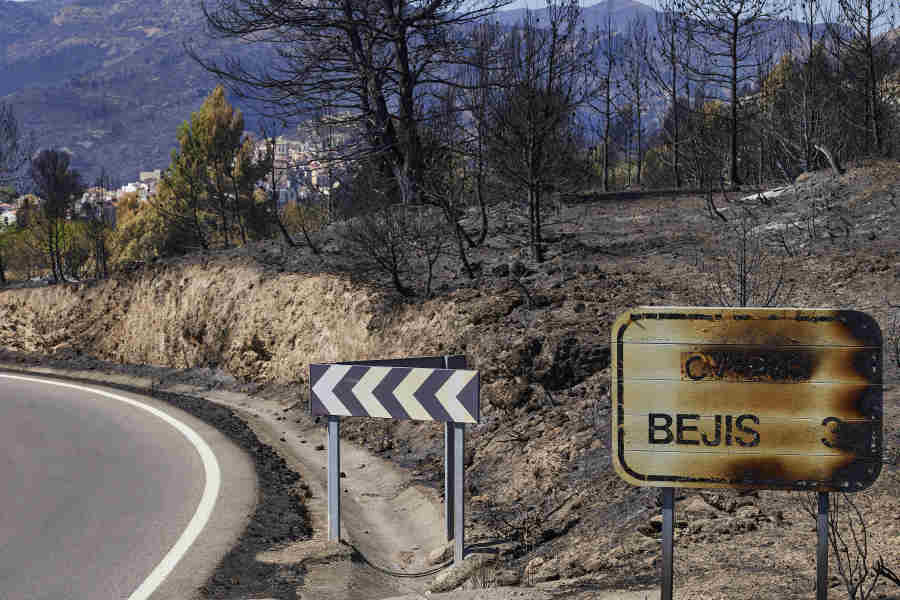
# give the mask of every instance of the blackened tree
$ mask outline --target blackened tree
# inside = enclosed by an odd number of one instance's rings
[[[629,22],[626,30],[623,50],[622,71],[624,83],[623,90],[626,99],[631,108],[631,115],[633,120],[635,175],[634,182],[640,186],[646,139],[646,123],[644,118],[650,98],[649,85],[649,70],[647,64],[646,57],[649,53],[651,41],[646,19],[641,17],[637,17]],[[631,170],[629,165],[629,175]]]
[[[844,116],[862,132],[863,141],[859,150],[864,153],[881,154],[885,149],[888,110],[883,84],[892,67],[891,58],[898,41],[892,28],[896,23],[897,3],[890,0],[838,0],[838,17],[828,30],[846,66],[844,70],[855,89],[854,97],[864,99],[861,111],[848,111]]]
[[[80,175],[77,171],[70,168],[70,156],[67,152],[50,149],[41,151],[31,162],[30,173],[36,190],[42,201],[38,215],[38,221],[35,225],[50,264],[55,283],[65,279],[63,259],[66,220],[71,217],[75,200],[83,193],[83,187]]]
[[[109,191],[114,188],[111,177],[103,169],[95,181],[94,186],[88,191],[87,200],[82,207],[86,223],[85,232],[91,246],[96,278],[100,279],[108,277],[109,254],[108,249],[108,237],[115,224],[108,215],[106,208]]]
[[[544,257],[544,245],[542,236],[544,201],[549,194],[570,192],[583,183],[586,170],[578,157],[582,145],[577,110],[592,92],[588,75],[588,68],[591,52],[587,38],[578,27],[579,9],[577,2],[556,3],[548,1],[546,27],[540,26],[532,12],[527,12],[522,23],[510,33],[502,50],[504,86],[494,91],[488,103],[491,123],[489,147],[494,170],[514,194],[527,198],[529,225],[529,245],[532,258],[540,263]]]
[[[612,164],[612,135],[617,104],[620,100],[618,87],[616,83],[620,60],[619,51],[611,14],[607,13],[606,22],[602,28],[598,27],[593,33],[594,39],[593,59],[591,65],[591,75],[595,82],[594,94],[589,97],[589,105],[600,118],[600,137],[602,141],[602,167],[602,188],[604,192],[609,191],[609,175]]]
[[[792,61],[792,77],[787,88],[790,100],[783,108],[793,110],[788,119],[778,125],[776,138],[788,153],[792,150],[803,170],[812,171],[820,153],[831,154],[830,162],[834,162],[832,151],[839,143],[839,133],[842,128],[836,126],[839,121],[840,97],[843,87],[835,80],[834,71],[825,46],[827,29],[817,23],[828,16],[822,12],[823,0],[806,0],[797,7],[787,48],[790,54],[803,57],[798,61]],[[796,132],[792,140],[784,132]]]
[[[268,209],[282,236],[283,241],[292,249],[297,245],[288,231],[280,210],[279,185],[282,179],[288,179],[288,174],[292,169],[292,164],[280,164],[275,159],[275,153],[277,142],[276,129],[275,124],[261,124],[262,136],[264,143],[264,156],[260,164],[268,165],[268,171],[265,175],[265,179],[268,186]],[[308,230],[305,225],[305,221],[301,218],[301,224],[309,246],[315,255],[320,251],[310,238]]]
[[[469,103],[470,98],[461,99],[453,88],[449,88],[432,109],[428,128],[422,131],[426,155],[423,161],[427,175],[423,182],[422,202],[438,208],[443,216],[448,231],[452,231],[458,256],[468,277],[473,280],[475,273],[466,249],[476,245],[460,223],[461,218],[465,216],[466,199],[472,189],[481,206],[482,220],[481,236],[486,236],[487,220],[485,202],[483,196],[484,176],[488,157],[487,140],[486,103]],[[469,129],[462,123],[462,106],[475,108],[473,128]]]
[[[662,0],[656,26],[656,34],[652,36],[646,50],[645,60],[650,78],[656,91],[667,99],[668,105],[667,117],[660,131],[661,140],[668,150],[668,158],[664,158],[671,170],[673,187],[681,188],[683,180],[681,161],[681,126],[688,104],[684,99],[690,97],[690,81],[684,74],[683,63],[690,62],[690,48],[687,42],[691,37],[691,22],[684,18],[683,14],[676,11],[675,0]]]
[[[261,101],[266,116],[290,121],[310,115],[327,114],[363,131],[363,137],[344,148],[345,160],[365,160],[396,181],[402,203],[417,203],[422,175],[419,99],[432,86],[456,83],[447,79],[453,65],[467,61],[466,37],[458,32],[462,26],[482,20],[510,0],[325,0],[317,3],[303,0],[204,0],[202,7],[212,34],[273,48],[278,56],[264,64],[253,65],[231,56],[218,60],[190,53],[240,95]]]
[[[675,0],[673,8],[696,26],[688,43],[702,60],[682,61],[688,76],[704,85],[705,89],[713,93],[714,98],[725,102],[728,108],[729,149],[728,178],[731,185],[739,185],[741,178],[738,168],[739,142],[742,124],[740,112],[739,92],[743,85],[754,80],[757,76],[758,46],[783,12],[783,5],[780,0]],[[722,99],[720,91],[723,87],[728,90],[726,97]]]
[[[459,79],[464,84],[460,91],[459,107],[471,116],[471,126],[467,127],[459,118],[455,107],[449,107],[450,113],[443,111],[447,118],[440,119],[436,127],[432,124],[432,130],[438,130],[449,121],[458,127],[452,127],[450,132],[445,126],[443,133],[446,139],[458,140],[460,147],[464,149],[471,166],[472,192],[479,208],[481,219],[480,231],[476,237],[471,237],[460,227],[457,233],[465,236],[470,246],[476,246],[485,242],[489,228],[487,206],[489,167],[488,143],[490,126],[488,104],[492,88],[502,83],[498,75],[502,70],[499,59],[503,35],[500,27],[491,23],[482,23],[472,28],[470,36],[470,58],[462,68]],[[453,187],[460,191],[464,191],[458,181]],[[471,273],[466,260],[466,271]]]

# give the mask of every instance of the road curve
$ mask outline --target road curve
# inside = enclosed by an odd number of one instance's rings
[[[0,598],[7,600],[77,598],[117,598],[133,600],[192,597],[239,534],[255,505],[255,477],[251,461],[217,430],[162,402],[124,392],[0,373]]]

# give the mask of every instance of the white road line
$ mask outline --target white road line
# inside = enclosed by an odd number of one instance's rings
[[[205,484],[202,496],[194,515],[181,535],[174,545],[136,590],[129,596],[127,600],[147,600],[171,572],[199,535],[210,518],[216,502],[221,483],[220,468],[213,452],[202,438],[192,429],[180,421],[161,410],[132,399],[99,389],[74,384],[17,375],[0,374],[0,378],[19,380],[70,388],[110,398],[144,410],[161,419],[182,433],[195,448],[200,456],[205,470]]]

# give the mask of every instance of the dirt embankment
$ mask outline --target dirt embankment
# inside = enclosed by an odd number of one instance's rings
[[[158,365],[182,368],[217,367],[242,380],[272,383],[303,383],[308,362],[340,360],[348,356],[370,356],[426,345],[415,341],[441,338],[434,329],[458,330],[453,308],[440,307],[440,322],[418,313],[413,316],[406,311],[384,312],[379,293],[335,275],[268,275],[250,260],[221,257],[146,268],[128,277],[96,283],[13,290],[0,295],[0,312],[5,316],[0,327],[0,340],[8,349],[67,357],[85,355],[121,363]]]
[[[511,206],[496,207],[490,217],[494,228],[485,245],[471,252],[480,275],[469,282],[449,257],[436,265],[438,298],[399,303],[375,277],[342,266],[356,263],[332,240],[323,240],[324,257],[267,243],[243,250],[155,264],[114,281],[7,291],[0,295],[0,348],[64,360],[88,368],[104,368],[100,361],[188,369],[209,387],[228,387],[262,397],[279,391],[284,409],[305,400],[309,362],[463,353],[482,376],[482,423],[471,428],[466,455],[468,540],[493,552],[467,585],[548,585],[565,597],[598,598],[607,590],[655,585],[659,557],[657,493],[626,485],[614,474],[609,457],[609,330],[617,314],[635,305],[715,304],[725,289],[716,286],[716,264],[729,240],[720,221],[706,216],[703,198],[660,198],[566,205],[547,220],[548,261],[533,264],[520,250],[527,227]],[[771,203],[717,197],[719,209],[736,223],[749,208],[776,259],[766,269],[783,269],[784,304],[857,308],[872,312],[887,332],[898,297],[900,216],[895,205],[900,189],[896,166],[878,164],[854,169],[838,180],[818,175]],[[761,597],[804,598],[812,595],[814,528],[796,494],[769,492],[745,495],[683,492],[679,492],[676,585],[685,597],[744,599]],[[341,435],[404,470],[410,483],[440,492],[443,430],[437,424],[346,418]],[[900,473],[896,463],[900,442],[900,401],[897,367],[887,360],[885,397],[885,467],[876,486],[857,496],[866,516],[871,552],[900,572]],[[900,594],[883,581],[877,591],[892,599]],[[151,376],[177,380],[172,370]]]

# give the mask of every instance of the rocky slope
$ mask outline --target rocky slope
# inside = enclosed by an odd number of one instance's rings
[[[11,290],[0,293],[0,342],[9,358],[46,357],[87,368],[104,368],[110,362],[206,370],[210,387],[225,385],[262,396],[277,393],[287,407],[307,398],[306,367],[310,362],[461,353],[482,373],[483,422],[471,429],[466,453],[469,539],[497,551],[476,577],[483,585],[552,583],[557,595],[594,599],[606,590],[655,585],[659,557],[657,492],[624,484],[613,472],[609,456],[609,332],[615,316],[631,306],[720,303],[713,281],[718,258],[731,241],[718,221],[707,217],[702,198],[649,197],[626,202],[591,197],[548,214],[548,261],[532,264],[518,249],[527,230],[513,206],[496,206],[491,214],[492,236],[473,256],[481,275],[467,281],[450,255],[437,264],[436,298],[407,301],[396,298],[360,252],[351,252],[333,229],[322,234],[323,256],[270,243],[176,261],[162,261],[106,282]],[[897,199],[900,183],[896,162],[861,164],[839,179],[815,173],[774,203],[717,198],[721,209],[735,220],[749,209],[783,262],[789,284],[783,304],[856,308],[874,314],[891,340],[900,279]],[[739,494],[679,491],[676,584],[684,598],[811,597],[814,576],[814,529],[802,495],[777,492]],[[900,570],[900,468],[900,399],[897,357],[886,350],[885,465],[878,483],[856,497],[868,528],[871,561],[880,555],[895,571]],[[441,483],[442,429],[435,425],[409,422],[347,419],[341,434],[410,471],[413,481],[439,489]],[[876,590],[884,598],[898,598],[900,590],[884,580]]]

